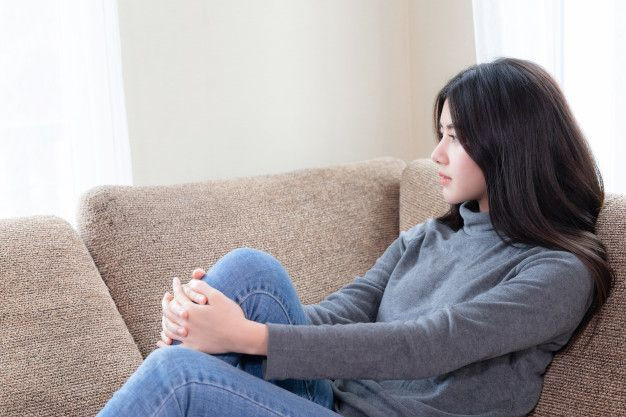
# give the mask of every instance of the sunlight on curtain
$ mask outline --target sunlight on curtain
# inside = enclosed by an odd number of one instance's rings
[[[613,0],[600,0],[592,2],[581,0],[533,0],[521,2],[510,0],[473,0],[473,7],[477,63],[488,62],[499,56],[508,56],[531,60],[543,66],[559,83],[591,147],[604,179],[606,191],[626,194],[626,144],[618,136],[622,133],[617,127],[618,121],[626,115],[626,62],[623,52],[626,41],[626,3]]]
[[[0,78],[0,218],[41,214],[55,214],[74,224],[78,199],[83,192],[98,184],[132,184],[130,157],[122,81],[118,23],[116,2],[107,0],[19,0],[0,4]]]

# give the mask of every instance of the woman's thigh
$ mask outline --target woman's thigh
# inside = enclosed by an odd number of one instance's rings
[[[182,346],[171,346],[157,349],[151,353],[121,389],[115,393],[97,417],[120,416],[226,416],[339,416],[335,412],[243,371],[213,356]]]
[[[207,272],[202,279],[210,285],[220,291],[240,305],[247,319],[263,323],[275,323],[299,325],[309,323],[291,279],[282,264],[269,253],[256,249],[243,247],[231,251],[218,260]],[[270,380],[271,383],[331,409],[333,402],[332,381],[325,379],[309,380],[287,379],[285,380]],[[256,377],[263,378],[261,365],[263,357],[233,353],[216,355],[214,356]]]

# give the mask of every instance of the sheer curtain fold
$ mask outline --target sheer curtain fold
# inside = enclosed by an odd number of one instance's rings
[[[93,186],[104,184],[132,184],[130,157],[121,68],[121,59],[116,1],[106,0],[20,0],[20,2],[0,2],[0,30],[3,40],[0,47],[0,124],[0,218],[52,213],[74,224],[78,200],[81,194]]]
[[[543,66],[559,83],[590,145],[603,176],[606,191],[626,194],[626,145],[619,138],[620,132],[616,125],[626,114],[626,60],[623,51],[626,40],[626,3],[613,0],[600,0],[593,2],[582,0],[530,0],[522,2],[511,0],[473,0],[473,8],[477,63],[488,62],[500,56],[508,56],[531,60]]]

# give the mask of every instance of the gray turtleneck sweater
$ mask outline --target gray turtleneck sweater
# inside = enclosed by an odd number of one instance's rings
[[[336,411],[343,416],[522,416],[531,411],[538,400],[542,387],[543,375],[555,352],[565,345],[591,305],[594,289],[592,277],[585,265],[572,253],[537,246],[505,244],[494,231],[488,213],[473,212],[465,202],[459,209],[465,225],[456,232],[433,218],[401,232],[370,270],[317,304],[304,306],[311,325],[269,324],[268,354],[264,364],[264,379],[332,379]]]

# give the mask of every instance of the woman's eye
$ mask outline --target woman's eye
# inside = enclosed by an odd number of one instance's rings
[[[443,134],[442,132],[438,132],[438,136],[439,140],[443,139]],[[456,141],[456,136],[452,135],[448,135],[452,141]]]
[[[441,132],[439,133],[438,134],[439,139],[442,139],[443,138],[443,134]],[[456,137],[453,135],[448,135],[452,140],[456,140]]]

